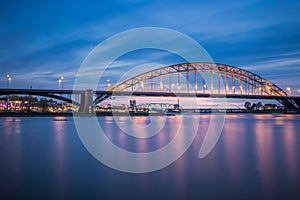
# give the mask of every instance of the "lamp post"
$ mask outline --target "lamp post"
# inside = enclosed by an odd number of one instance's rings
[[[60,79],[58,80],[59,86],[59,91],[61,88],[62,80]]]
[[[10,87],[12,78],[11,79],[10,75],[7,75],[7,89],[11,88]]]
[[[7,75],[7,89],[11,88],[10,87],[11,81],[12,80],[10,76],[11,75]],[[7,102],[6,106],[7,112],[9,110],[9,106],[10,102],[9,95],[7,95]]]
[[[203,92],[204,94],[207,86],[205,83],[203,86]]]
[[[108,89],[110,86],[110,81],[111,80],[107,79],[107,83]]]
[[[60,78],[61,82],[61,90],[63,90],[63,83],[64,77],[63,76]]]

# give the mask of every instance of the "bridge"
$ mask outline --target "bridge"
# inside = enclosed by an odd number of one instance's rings
[[[139,109],[144,109],[155,110],[159,110],[159,111],[161,110],[172,109],[174,108],[174,104],[166,103],[147,103],[143,104],[140,104],[136,106],[138,110]]]
[[[198,62],[196,63],[188,63],[172,65],[152,70],[127,79],[116,84],[107,90],[102,91],[84,90],[72,91],[74,90],[48,90],[26,89],[0,89],[0,95],[23,94],[49,97],[75,104],[80,106],[80,112],[87,112],[91,111],[91,107],[112,96],[149,96],[172,97],[185,97],[208,98],[227,98],[250,99],[271,99],[276,100],[282,104],[286,110],[300,112],[300,97],[294,96],[289,96],[286,92],[270,81],[249,71],[236,67],[224,64]],[[70,95],[78,97],[76,102]]]

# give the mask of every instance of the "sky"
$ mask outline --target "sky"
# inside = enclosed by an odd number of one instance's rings
[[[58,80],[62,75],[64,79],[64,88],[69,89],[73,87],[74,79],[81,64],[89,53],[100,43],[113,35],[133,28],[150,27],[161,27],[178,31],[192,38],[202,45],[215,62],[240,67],[260,75],[284,89],[288,87],[292,88],[293,94],[298,95],[300,87],[300,3],[296,0],[267,0],[261,1],[255,0],[233,1],[183,1],[125,0],[97,1],[29,1],[13,1],[0,1],[0,88],[7,88],[7,75],[12,76],[11,87],[16,88],[32,88],[58,89]],[[175,64],[179,60],[158,51],[146,51],[119,58],[114,68],[106,73],[105,78],[110,79],[112,84],[116,81],[115,76],[120,77],[129,70],[148,63],[159,63],[163,65]]]

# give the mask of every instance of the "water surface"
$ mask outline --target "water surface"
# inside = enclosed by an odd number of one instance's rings
[[[107,167],[92,157],[81,142],[77,134],[72,117],[50,117],[40,118],[36,117],[0,118],[0,155],[1,199],[300,199],[300,115],[294,115],[268,114],[264,115],[244,114],[231,114],[226,116],[226,120],[222,134],[217,144],[209,155],[203,159],[198,159],[198,153],[210,121],[209,115],[200,116],[198,133],[193,143],[186,153],[175,162],[167,167],[157,171],[143,174],[130,174],[117,171]],[[101,125],[112,142],[126,150],[136,152],[147,152],[156,150],[164,146],[174,137],[182,116],[171,116],[164,118],[157,116],[151,123],[148,117],[132,117],[133,122],[141,126],[166,120],[165,125],[158,134],[148,139],[136,139],[125,134],[116,124],[112,117],[102,117],[98,118]],[[198,115],[183,116],[194,120]],[[126,118],[119,117],[119,122],[126,121]],[[189,128],[189,122],[182,125]]]

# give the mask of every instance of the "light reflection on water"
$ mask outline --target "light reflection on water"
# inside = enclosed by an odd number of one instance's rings
[[[66,157],[67,156],[65,151],[66,139],[66,134],[64,130],[65,122],[64,117],[54,117],[56,118],[52,121],[54,132],[54,139],[53,143],[54,145],[54,149],[53,147],[55,159],[53,163],[54,175],[55,184],[53,185],[56,198],[62,199],[66,199],[65,195],[64,197],[64,193],[66,182],[65,175],[67,168],[65,161]]]
[[[227,162],[226,163],[225,167],[227,168],[229,174],[230,180],[233,184],[233,185],[237,185],[239,183],[240,179],[239,179],[244,172],[245,163],[243,161],[242,163],[242,158],[240,158],[241,162],[236,162],[237,158],[241,155],[245,155],[245,147],[241,144],[243,144],[245,139],[244,135],[246,131],[245,129],[240,127],[245,126],[244,121],[241,122],[237,124],[237,123],[228,122],[225,126],[223,131],[224,145],[225,158],[223,159]],[[231,115],[227,118],[232,117]]]
[[[275,170],[276,164],[274,160],[274,153],[276,153],[274,147],[274,132],[272,124],[268,123],[264,123],[260,121],[259,121],[255,123],[255,139],[256,155],[257,159],[256,160],[258,166],[258,170],[261,180],[263,188],[264,187],[266,187],[267,192],[272,195],[272,191],[276,188],[274,188],[273,184],[275,181],[276,176],[275,175]],[[278,151],[280,147],[278,145]]]
[[[299,126],[296,130],[295,124],[291,122],[287,122],[286,121],[287,125],[283,130],[282,128],[283,133],[282,135],[283,137],[284,149],[283,153],[285,158],[286,159],[282,161],[287,164],[286,165],[285,171],[286,171],[288,175],[288,179],[291,185],[296,189],[298,180],[297,179],[299,176],[299,168],[297,168],[297,167],[299,160],[299,155],[297,151],[294,150],[299,149],[299,136],[297,136],[297,132],[299,135]]]
[[[149,138],[135,138],[127,134],[115,124],[113,117],[100,117],[99,121],[107,136],[113,143],[129,151],[136,152],[150,152],[161,148],[172,140],[181,125],[186,130],[191,129],[191,121],[200,118],[198,133],[192,145],[185,154],[174,163],[167,167],[158,171],[145,174],[126,174],[111,169],[101,164],[90,155],[81,143],[76,133],[72,118],[0,118],[0,174],[3,180],[1,185],[4,197],[11,196],[17,198],[25,196],[30,198],[37,197],[45,199],[75,199],[79,197],[89,199],[90,196],[108,199],[197,199],[201,198],[210,199],[259,199],[274,198],[299,199],[300,195],[298,191],[300,184],[300,160],[300,116],[294,115],[266,114],[262,115],[242,114],[231,114],[226,116],[224,128],[219,141],[210,154],[205,159],[199,159],[198,154],[210,120],[210,115],[169,116],[161,121],[161,117],[155,117],[150,120],[148,117],[130,117],[132,121],[142,127],[132,130],[147,135],[142,128],[151,125],[159,127],[165,124],[156,135]],[[119,124],[126,123],[127,117],[118,117]],[[184,141],[176,146],[174,151],[182,149]],[[190,119],[181,124],[183,117],[187,117]],[[119,157],[120,162],[126,162],[126,158]]]

